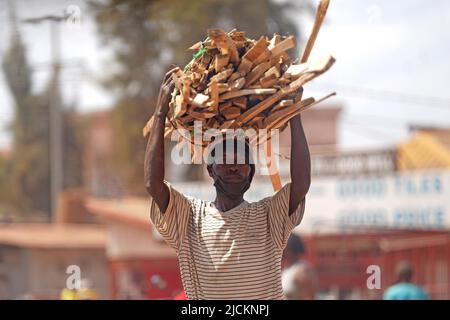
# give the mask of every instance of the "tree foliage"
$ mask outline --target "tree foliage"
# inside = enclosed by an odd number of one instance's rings
[[[32,93],[32,72],[26,57],[26,48],[21,39],[20,35],[17,31],[13,36],[10,46],[4,57],[2,65],[6,80],[14,102],[14,118],[10,128],[13,138],[13,146],[12,155],[7,159],[3,159],[0,175],[0,197],[21,211],[39,212],[48,216],[51,208],[50,189],[50,173],[51,167],[50,154],[50,100],[53,93],[53,82],[58,80],[58,70],[53,70],[53,74],[46,89],[39,93]],[[67,188],[81,185],[82,181],[81,166],[81,146],[74,120],[74,115],[62,106],[63,110],[63,149],[64,165],[63,186]]]

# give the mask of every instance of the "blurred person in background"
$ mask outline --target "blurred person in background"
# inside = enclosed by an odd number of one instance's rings
[[[397,265],[396,272],[396,284],[395,284],[387,289],[384,294],[384,300],[427,300],[431,297],[420,287],[412,283],[413,272],[413,268],[409,262],[402,262]]]
[[[315,300],[318,289],[318,280],[317,275],[315,271],[311,265],[306,261],[296,263],[284,271],[282,281],[283,288],[286,299],[291,300]]]
[[[299,235],[292,233],[289,238],[286,247],[283,252],[282,261],[282,269],[286,269],[290,267],[294,264],[300,262],[300,260],[305,253],[305,247],[304,243]]]

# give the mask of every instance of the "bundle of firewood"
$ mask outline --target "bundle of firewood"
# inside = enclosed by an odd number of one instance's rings
[[[179,69],[172,75],[175,86],[166,123],[166,137],[174,130],[183,129],[192,132],[195,121],[201,121],[203,133],[209,129],[216,129],[222,132],[227,129],[278,129],[284,129],[291,118],[330,96],[329,95],[317,101],[313,98],[302,99],[301,89],[304,84],[327,71],[335,61],[332,56],[308,63],[295,63],[286,52],[297,45],[294,36],[283,37],[276,34],[270,40],[263,35],[258,41],[247,38],[245,32],[234,30],[227,33],[219,29],[210,29],[207,39],[188,48],[196,52],[193,59],[183,70]],[[152,119],[151,118],[143,131],[145,137],[151,129]],[[183,137],[192,143],[194,137]],[[209,142],[202,142],[203,146]]]

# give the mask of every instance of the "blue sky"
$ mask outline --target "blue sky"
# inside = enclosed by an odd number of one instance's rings
[[[334,90],[339,94],[332,102],[344,106],[343,115],[339,130],[340,145],[345,148],[366,148],[392,146],[408,137],[408,124],[450,126],[450,58],[450,0],[408,0],[386,1],[331,0],[326,24],[321,31],[314,50],[310,59],[332,53],[338,61],[331,71],[305,87],[307,94],[318,96]],[[62,12],[69,5],[80,5],[83,20],[80,29],[62,25],[62,56],[73,64],[82,64],[83,68],[73,66],[66,69],[63,80],[63,87],[67,101],[77,101],[79,111],[88,111],[108,108],[114,98],[95,84],[95,78],[101,76],[108,60],[109,52],[101,47],[95,34],[95,26],[86,10],[83,1],[32,1],[20,0],[14,1],[20,18],[24,18]],[[29,59],[35,68],[36,90],[43,86],[47,78],[46,66],[49,60],[49,25],[33,26],[22,25],[22,34],[29,49]],[[11,119],[13,107],[0,72],[0,148],[8,144],[9,137],[4,127]],[[5,0],[0,0],[0,53],[2,55],[9,38]],[[308,34],[313,20],[305,20],[299,13],[298,22]]]

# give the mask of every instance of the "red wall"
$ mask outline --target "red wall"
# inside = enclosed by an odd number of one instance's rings
[[[343,299],[348,298],[347,294],[353,290],[359,290],[361,299],[381,299],[385,289],[395,282],[395,268],[400,261],[407,261],[411,263],[414,271],[413,282],[424,287],[433,299],[450,299],[450,233],[444,232],[397,231],[387,232],[379,231],[355,234],[327,235],[319,235],[304,237],[306,252],[305,258],[311,262],[318,274],[321,290],[324,292],[337,287],[342,294],[339,298]],[[367,290],[367,280],[370,275],[366,272],[368,265],[378,265],[381,270],[381,290]]]
[[[177,259],[156,259],[148,260],[149,259],[138,260],[140,259],[111,261],[110,268],[112,295],[112,299],[138,299],[139,297],[135,293],[137,289],[144,299],[171,299],[182,290],[182,286]],[[121,282],[123,283],[124,273],[126,278],[131,279],[134,285],[134,289],[125,288],[123,287],[121,291]],[[166,284],[161,288],[156,284],[151,281],[152,277],[156,275]]]

